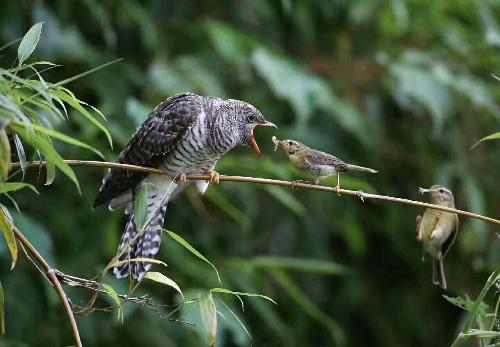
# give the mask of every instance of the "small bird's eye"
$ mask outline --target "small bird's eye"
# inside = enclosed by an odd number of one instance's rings
[[[441,188],[439,191],[440,193],[444,193],[444,189]]]
[[[247,116],[247,121],[250,122],[250,123],[255,121],[256,120],[256,116],[254,114],[250,114],[248,115]]]
[[[288,144],[291,145],[294,143],[292,141],[288,141]]]

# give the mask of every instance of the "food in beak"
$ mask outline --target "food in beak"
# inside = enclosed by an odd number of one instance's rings
[[[274,151],[277,151],[278,145],[279,147],[280,142],[281,141],[277,140],[276,136],[273,136],[272,139],[273,144],[274,142],[275,148],[274,146]]]
[[[419,187],[419,190],[418,190],[420,194],[422,194],[427,193],[431,191],[430,189],[426,189],[421,187]]]
[[[268,127],[273,127],[277,129],[277,126],[271,122],[266,121],[266,122],[262,124],[258,124],[252,128],[251,135],[251,145],[256,153],[259,154],[261,153],[258,145],[255,140],[254,135],[254,131],[257,126]]]

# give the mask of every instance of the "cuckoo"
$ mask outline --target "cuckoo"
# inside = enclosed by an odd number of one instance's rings
[[[254,137],[254,130],[256,126],[277,127],[272,123],[267,121],[259,110],[250,104],[239,100],[224,100],[214,97],[206,97],[188,93],[183,93],[171,97],[160,104],[137,130],[128,144],[118,157],[118,162],[159,169],[165,172],[165,176],[115,169],[109,170],[95,199],[94,207],[107,203],[110,210],[123,209],[128,218],[118,249],[120,264],[112,270],[118,278],[129,276],[140,281],[152,265],[148,262],[126,260],[145,258],[154,258],[160,246],[163,225],[168,203],[190,183],[185,176],[191,174],[210,174],[210,182],[196,180],[195,184],[202,195],[205,191],[209,183],[218,183],[219,175],[214,171],[217,161],[232,148],[238,145],[251,146],[257,153],[261,153]],[[139,231],[134,218],[134,201],[142,184],[148,184],[146,223]]]

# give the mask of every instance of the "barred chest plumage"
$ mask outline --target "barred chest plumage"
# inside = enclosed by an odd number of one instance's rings
[[[204,111],[203,111],[197,121],[188,129],[183,137],[179,141],[176,149],[171,152],[160,165],[160,169],[167,171],[174,177],[180,173],[191,174],[203,174],[213,170],[218,160],[235,145],[231,139],[230,134],[224,134],[224,128],[211,126],[215,119],[209,119]]]

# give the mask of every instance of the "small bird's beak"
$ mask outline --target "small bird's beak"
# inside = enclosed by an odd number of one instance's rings
[[[420,186],[418,190],[420,194],[429,193],[433,190],[429,189],[426,189],[421,187]]]

